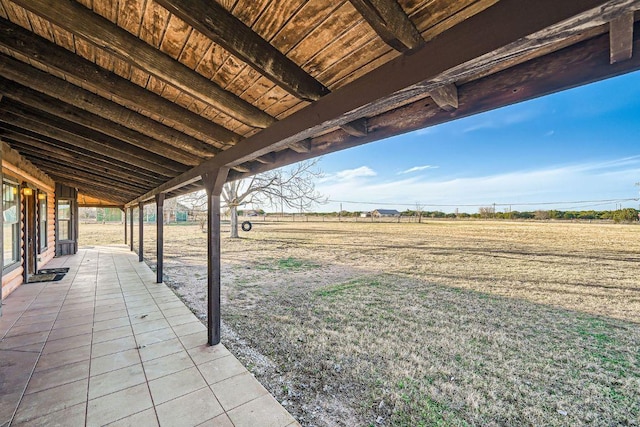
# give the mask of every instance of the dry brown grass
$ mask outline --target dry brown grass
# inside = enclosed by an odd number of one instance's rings
[[[239,240],[223,239],[223,319],[231,327],[226,342],[271,390],[306,425],[508,425],[638,425],[640,416],[640,285],[638,279],[640,227],[636,225],[519,222],[435,221],[422,224],[320,223],[259,223]],[[204,250],[206,236],[196,227],[166,227],[166,278],[197,310],[202,313],[206,274]],[[90,244],[89,235],[98,236],[112,226],[82,226],[81,243]],[[153,227],[146,227],[145,252],[153,262]],[[122,242],[122,226],[116,226],[110,242]]]

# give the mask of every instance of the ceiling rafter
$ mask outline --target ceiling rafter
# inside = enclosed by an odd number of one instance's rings
[[[115,171],[122,170],[141,180],[162,182],[162,176],[152,171],[137,167],[133,164],[122,161],[106,155],[96,153],[88,150],[80,146],[75,146],[59,140],[22,128],[0,121],[0,137],[6,137],[20,142],[25,144],[34,145],[44,150],[53,151],[56,155],[68,153],[72,159],[85,159],[95,162],[95,166],[106,173],[115,170]]]
[[[71,164],[75,164],[84,168],[90,168],[105,175],[112,175],[118,178],[141,182],[151,186],[158,185],[161,181],[136,174],[130,169],[117,168],[111,164],[104,163],[99,160],[84,156],[79,156],[73,153],[57,149],[48,144],[23,135],[8,133],[2,133],[2,139],[7,142],[15,149],[22,154],[31,157],[46,156],[45,158],[65,161]]]
[[[64,129],[55,126],[55,121],[47,120],[41,118],[35,113],[27,113],[23,111],[14,112],[16,108],[10,108],[14,111],[10,111],[3,109],[0,113],[0,121],[53,139],[60,140],[66,143],[97,153],[103,153],[107,152],[109,157],[155,173],[165,177],[173,177],[177,172],[164,166],[155,163],[147,157],[143,157],[126,149],[128,147],[117,147],[126,145],[121,143],[113,145],[95,141],[89,138],[83,137]]]
[[[424,44],[424,40],[413,23],[396,0],[349,0],[352,4],[380,37],[384,42],[394,49],[401,52],[417,48]]]
[[[293,95],[303,100],[314,101],[329,93],[328,89],[250,28],[215,1],[167,0],[155,0],[163,7],[242,60],[266,77]]]
[[[231,167],[303,140],[372,113],[378,114],[394,109],[442,84],[433,82],[442,74],[464,64],[473,68],[475,59],[481,66],[490,52],[501,50],[501,55],[506,58],[520,52],[523,48],[530,49],[536,33],[562,29],[566,33],[583,30],[585,24],[596,22],[605,9],[610,13],[619,13],[633,1],[573,0],[559,3],[554,0],[541,0],[526,3],[526,8],[520,0],[502,0],[492,6],[456,25],[408,55],[403,55],[380,66],[362,77],[322,98],[310,106],[298,111],[247,139],[242,143],[223,151],[213,158],[171,180],[154,190],[134,199],[131,203],[147,200],[159,192],[165,192],[195,181],[206,171],[221,167]],[[548,39],[542,38],[539,43],[548,43]],[[366,136],[361,142],[369,140]]]
[[[183,150],[195,156],[210,157],[219,152],[217,148],[173,129],[111,101],[94,94],[74,85],[7,56],[0,54],[0,74],[18,84],[32,89],[93,114],[111,122],[116,126],[122,126],[135,131],[169,145],[179,150]],[[14,84],[11,89],[17,90],[18,85]]]
[[[87,60],[0,17],[0,45],[17,54],[56,71],[70,76],[97,91],[108,93],[138,108],[169,120],[187,128],[199,137],[202,142],[212,139],[218,141],[223,145],[233,145],[242,140],[243,137],[180,106],[115,74],[110,72]],[[132,119],[126,115],[126,111],[120,110],[122,114],[117,120],[126,125]],[[78,106],[82,108],[89,102],[78,99]]]
[[[5,97],[45,112],[57,117],[117,139],[126,143],[143,149],[166,158],[170,158],[182,164],[193,166],[199,164],[202,158],[154,139],[146,135],[127,128],[119,124],[80,109],[71,105],[7,80],[0,77],[0,91]]]
[[[223,89],[215,83],[209,80],[108,20],[93,12],[81,4],[71,0],[12,0],[18,5],[70,32],[75,36],[87,41],[96,47],[130,64],[140,68],[148,73],[241,122],[253,127],[264,128],[274,123],[275,119],[239,97]]]

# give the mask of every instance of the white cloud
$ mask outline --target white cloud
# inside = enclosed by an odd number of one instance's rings
[[[439,166],[431,165],[424,165],[420,166],[416,166],[405,170],[397,173],[400,174],[407,174],[415,172],[417,172],[429,169],[435,169],[439,168]]]
[[[517,206],[521,203],[633,198],[638,196],[637,187],[633,187],[640,174],[640,156],[636,156],[606,161],[557,166],[541,169],[515,172],[493,175],[437,180],[433,179],[427,180],[419,176],[382,182],[377,179],[327,182],[316,186],[319,191],[334,200],[372,202],[368,204],[343,205],[346,210],[362,210],[375,209],[379,203],[399,203],[398,209],[404,208],[417,202],[424,204],[426,209],[438,209],[446,211],[454,211],[457,205],[488,205],[494,203],[504,203],[513,204],[513,210],[533,210],[536,206]],[[476,212],[477,207],[460,207],[461,211]],[[324,210],[336,210],[330,203],[320,208]],[[568,209],[573,206],[557,205],[558,209]],[[629,202],[629,206],[637,206],[637,202]],[[614,207],[602,206],[602,210]],[[554,206],[545,206],[542,208],[554,208]],[[452,205],[438,207],[433,205]]]
[[[374,170],[367,166],[363,166],[353,169],[349,169],[343,170],[333,174],[327,174],[320,182],[346,181],[350,181],[365,177],[373,177],[378,175]]]

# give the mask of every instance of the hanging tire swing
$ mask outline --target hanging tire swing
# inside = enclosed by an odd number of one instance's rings
[[[243,221],[241,225],[242,230],[246,232],[250,231],[252,229],[252,225],[250,221]]]

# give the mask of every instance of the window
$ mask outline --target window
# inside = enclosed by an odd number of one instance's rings
[[[20,210],[18,184],[7,180],[3,180],[3,251],[4,255],[3,264],[4,268],[8,267],[20,261],[20,227],[19,220]]]
[[[43,192],[39,192],[38,197],[38,203],[39,227],[38,231],[39,235],[39,252],[41,253],[45,251],[47,247],[47,222],[48,216],[47,207],[47,194]]]
[[[71,202],[68,200],[58,200],[58,210],[57,214],[58,226],[58,237],[59,241],[71,240]]]

